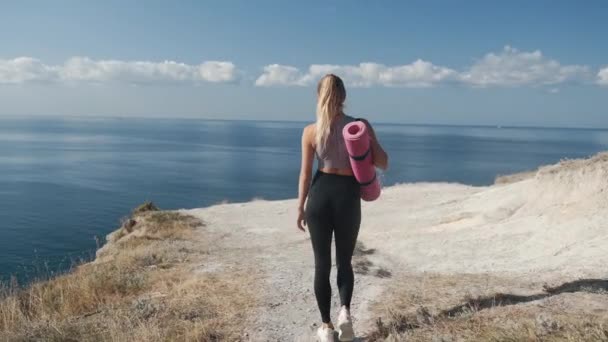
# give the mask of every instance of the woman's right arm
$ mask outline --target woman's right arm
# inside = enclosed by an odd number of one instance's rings
[[[371,148],[373,160],[373,164],[382,170],[386,170],[388,167],[388,155],[382,147],[378,140],[374,130],[370,123],[366,120],[361,120],[366,124],[369,130],[369,134],[371,142]]]
[[[308,126],[303,130],[301,144],[302,151],[301,160],[301,164],[299,180],[298,193],[298,208],[303,210],[305,203],[307,197],[310,184],[313,164],[314,149],[312,145],[311,138],[311,132],[314,127]]]
[[[303,130],[301,143],[302,145],[302,154],[298,190],[298,214],[297,225],[300,230],[304,231],[304,225],[306,225],[305,217],[304,213],[305,203],[307,199],[311,180],[312,166],[313,168],[314,149],[312,141],[314,137],[314,125],[309,125]]]

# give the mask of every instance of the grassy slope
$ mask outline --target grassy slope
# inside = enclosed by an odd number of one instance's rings
[[[204,263],[207,246],[195,229],[205,229],[198,220],[172,212],[157,211],[153,205],[146,205],[137,209],[121,228],[108,236],[108,243],[98,251],[96,261],[75,267],[72,271],[52,279],[35,283],[26,288],[4,286],[0,292],[0,341],[174,341],[213,341],[238,339],[242,308],[252,304],[253,296],[232,279],[245,279],[247,274],[233,274],[238,271],[196,272],[197,265]]]

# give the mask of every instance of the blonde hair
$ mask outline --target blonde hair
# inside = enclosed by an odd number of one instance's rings
[[[317,104],[316,137],[316,149],[324,148],[331,130],[332,123],[336,117],[343,113],[344,102],[346,98],[346,93],[343,81],[337,76],[333,74],[327,74],[319,81],[317,89],[318,99]]]

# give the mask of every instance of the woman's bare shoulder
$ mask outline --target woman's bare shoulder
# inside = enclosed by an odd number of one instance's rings
[[[304,127],[303,134],[308,135],[314,135],[316,124],[314,123],[312,123]]]
[[[313,140],[314,142],[315,132],[315,126],[316,128],[315,122],[304,127],[302,135],[303,136],[303,140],[308,142],[312,144]]]
[[[361,118],[362,119],[358,119],[362,122],[371,130],[373,131],[373,127],[372,125],[367,119]]]
[[[371,126],[370,122],[366,119],[364,118],[358,118],[357,120],[361,121],[366,124],[366,125]]]

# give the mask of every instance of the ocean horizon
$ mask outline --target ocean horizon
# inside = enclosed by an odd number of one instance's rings
[[[138,120],[175,121],[189,121],[244,122],[254,122],[307,124],[314,123],[314,119],[308,120],[289,120],[267,119],[222,118],[207,118],[184,116],[169,117],[163,116],[138,116],[128,117],[101,115],[89,115],[85,116],[77,115],[12,115],[8,114],[0,117],[0,121],[5,120],[31,120],[35,119],[68,120],[88,121],[97,120],[129,120],[133,119]],[[363,118],[370,120],[372,124],[377,125],[419,126],[454,127],[485,128],[514,129],[529,129],[584,130],[601,131],[608,130],[608,126],[604,127],[579,126],[528,124],[474,123],[443,123],[421,122],[412,122],[380,121],[374,120],[373,116],[359,116]]]

